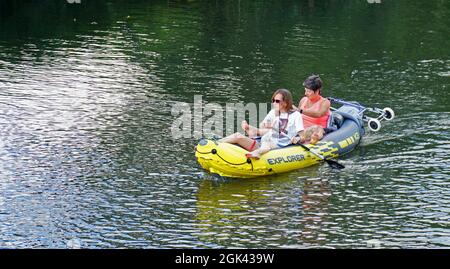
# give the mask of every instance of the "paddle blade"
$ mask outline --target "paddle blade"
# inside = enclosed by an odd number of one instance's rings
[[[344,169],[345,167],[345,166],[337,162],[332,160],[327,159],[325,160],[330,167],[337,169]]]

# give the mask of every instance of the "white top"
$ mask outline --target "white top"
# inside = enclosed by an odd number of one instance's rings
[[[290,113],[282,113],[278,116],[275,115],[275,111],[273,108],[267,115],[264,119],[261,124],[265,123],[269,125],[273,123],[273,131],[271,135],[276,137],[277,141],[276,142],[280,147],[284,146],[289,145],[292,137],[296,136],[298,132],[304,130],[303,121],[300,113],[297,111]]]

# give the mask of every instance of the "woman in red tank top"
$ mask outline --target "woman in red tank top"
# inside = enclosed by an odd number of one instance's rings
[[[322,81],[318,75],[313,75],[308,77],[303,84],[305,92],[305,97],[302,98],[299,103],[298,109],[301,113],[304,121],[304,127],[306,128],[313,125],[319,125],[326,129],[327,122],[330,115],[330,102],[328,99],[321,97]]]
[[[310,140],[316,142],[323,137],[324,131],[323,129],[327,127],[328,119],[331,114],[330,107],[330,102],[328,99],[321,97],[322,81],[318,75],[312,75],[305,80],[303,84],[305,92],[305,96],[300,100],[297,110],[302,114],[303,123],[305,129],[311,128],[315,130],[312,131],[314,138]]]

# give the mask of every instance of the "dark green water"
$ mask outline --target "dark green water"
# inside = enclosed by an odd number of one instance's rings
[[[256,248],[366,248],[368,240],[377,240],[386,248],[450,248],[450,106],[450,43],[450,1],[384,1],[380,5],[362,1],[82,1],[81,5],[56,1],[1,1],[0,6],[0,248],[65,248],[73,245],[85,248],[170,248],[181,247],[204,248],[233,247]],[[358,149],[340,160],[347,168],[337,172],[324,165],[266,178],[243,180],[218,179],[204,172],[197,164],[192,151],[197,139],[173,140],[169,129],[174,119],[170,110],[176,102],[194,103],[194,95],[201,95],[206,103],[268,102],[273,90],[282,87],[291,89],[297,102],[303,93],[301,83],[310,73],[319,73],[325,82],[324,95],[354,100],[371,106],[394,108],[397,117],[376,133],[369,132]]]

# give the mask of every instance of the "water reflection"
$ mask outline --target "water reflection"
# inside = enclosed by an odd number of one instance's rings
[[[313,178],[311,179],[306,179],[303,188],[304,192],[302,196],[302,204],[304,216],[300,221],[301,225],[303,228],[300,235],[300,242],[302,242],[304,247],[310,246],[314,247],[326,245],[330,240],[329,235],[327,232],[327,224],[330,220],[329,216],[329,203],[332,195],[330,185],[327,179]]]
[[[227,246],[240,247],[244,246],[257,247],[304,247],[325,245],[328,238],[322,231],[327,220],[329,201],[331,194],[330,186],[327,180],[319,176],[317,169],[306,169],[304,171],[267,178],[239,180],[232,180],[212,178],[205,180],[200,184],[197,194],[197,211],[196,218],[202,229],[198,239],[213,243],[217,246]]]

